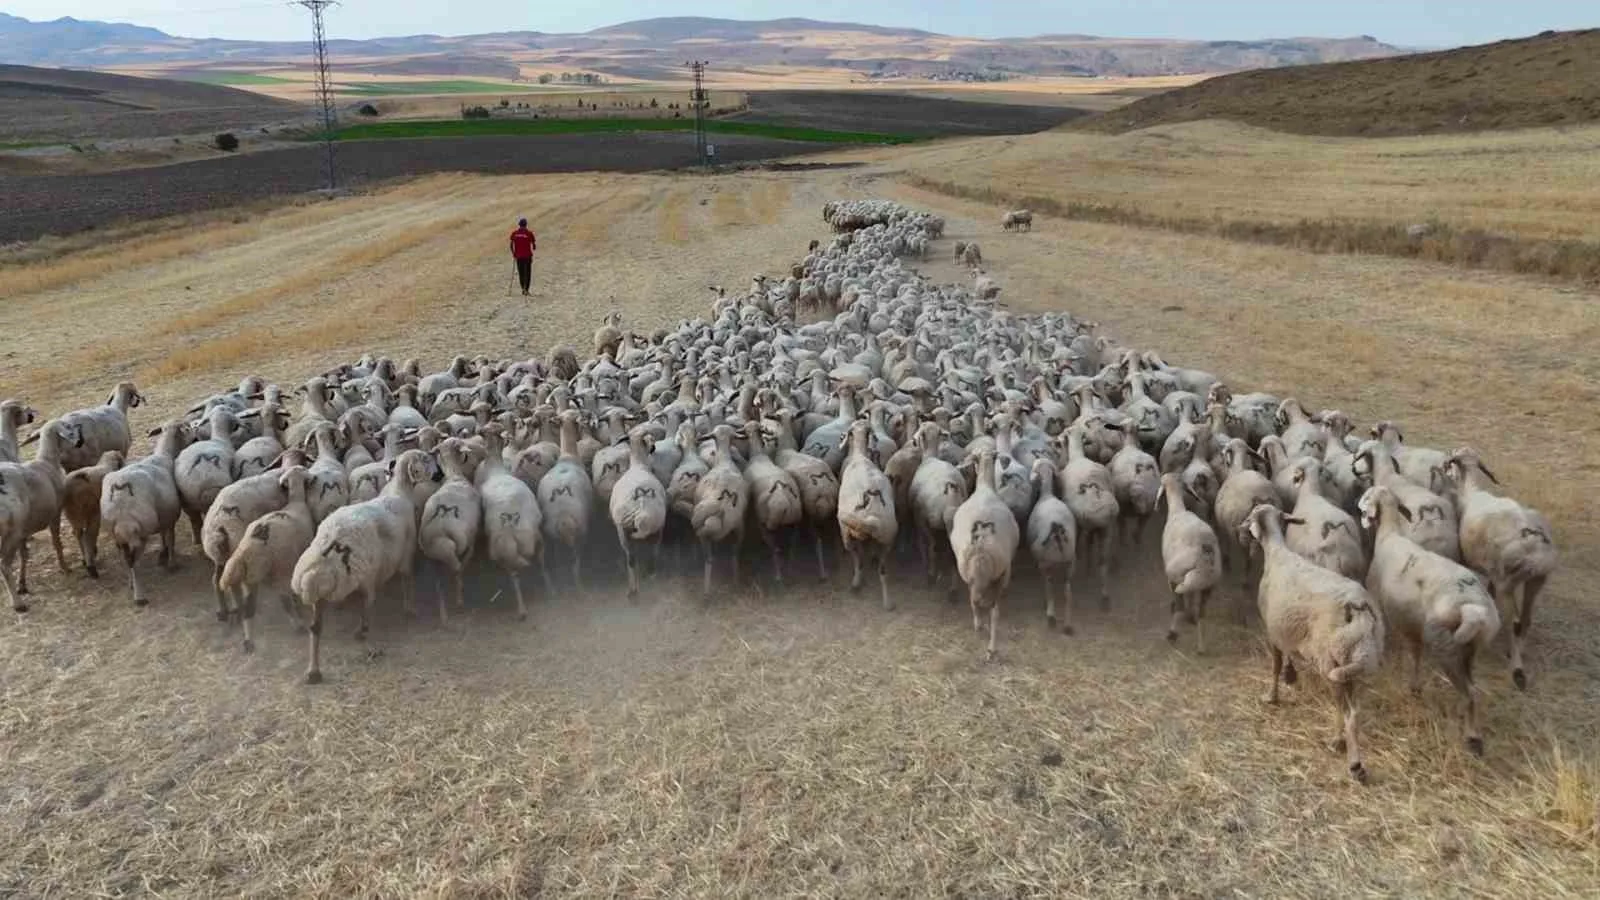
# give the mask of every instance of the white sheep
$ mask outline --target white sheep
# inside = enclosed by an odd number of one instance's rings
[[[802,522],[805,512],[798,484],[790,473],[776,464],[768,454],[772,447],[767,434],[755,422],[747,425],[749,450],[744,475],[749,485],[750,513],[759,535],[767,546],[773,558],[775,580],[783,584],[782,555],[777,539],[779,533]]]
[[[483,530],[488,558],[503,570],[512,583],[520,620],[528,616],[521,582],[521,572],[537,561],[548,593],[554,593],[544,562],[543,549],[542,515],[534,491],[509,469],[504,460],[504,428],[497,424],[492,424],[484,429],[480,436],[484,443],[485,457],[475,476],[483,511]]]
[[[1225,446],[1222,457],[1226,462],[1226,472],[1213,507],[1213,518],[1218,530],[1224,555],[1224,569],[1228,567],[1230,559],[1237,558],[1243,563],[1243,585],[1247,592],[1250,588],[1253,554],[1246,543],[1240,539],[1251,512],[1260,505],[1278,505],[1282,502],[1272,483],[1261,473],[1250,466],[1253,453],[1243,439],[1233,437]]]
[[[1298,491],[1292,514],[1293,518],[1305,524],[1292,524],[1287,528],[1285,538],[1287,545],[1308,560],[1352,580],[1361,581],[1367,574],[1367,560],[1356,522],[1349,514],[1326,498],[1322,492],[1322,466],[1310,457],[1297,460],[1291,467],[1291,478]]]
[[[77,426],[65,426],[57,419],[43,425],[37,435],[39,446],[35,459],[25,463],[0,463],[0,567],[15,610],[23,613],[29,606],[19,598],[30,593],[27,578],[29,555],[28,542],[32,535],[49,529],[60,572],[67,571],[60,533],[60,523],[66,476],[59,464],[65,448],[82,440]],[[12,583],[11,565],[20,558],[20,577],[14,587]]]
[[[937,455],[935,449],[942,436],[942,431],[937,423],[925,423],[919,429],[913,440],[923,446],[923,458],[912,478],[909,490],[912,524],[917,531],[929,585],[937,582],[940,548],[949,546],[949,535],[956,511],[969,495],[966,479],[955,465]]]
[[[1500,629],[1499,612],[1481,579],[1467,568],[1421,547],[1403,535],[1403,517],[1411,515],[1388,489],[1375,486],[1358,501],[1365,525],[1375,533],[1373,560],[1366,579],[1367,590],[1381,601],[1390,633],[1405,643],[1412,661],[1411,688],[1414,694],[1421,691],[1421,664],[1424,651],[1465,700],[1464,732],[1469,750],[1480,757],[1484,751],[1480,712],[1472,671],[1476,656],[1488,647]]]
[[[658,563],[660,543],[664,534],[667,512],[667,492],[653,471],[651,462],[655,441],[650,432],[642,427],[636,427],[625,438],[629,454],[628,465],[613,487],[609,502],[609,510],[628,569],[630,598],[639,595],[639,583],[633,549],[635,545],[648,542],[653,546]]]
[[[1018,209],[1006,212],[1002,218],[1002,226],[1004,231],[1023,230],[1031,231],[1033,222],[1033,213],[1026,209]]]
[[[174,474],[184,512],[189,519],[196,546],[202,545],[201,530],[205,515],[220,491],[233,481],[234,434],[238,427],[238,422],[232,410],[226,406],[218,405],[208,414],[209,438],[195,442],[184,449],[176,460]]]
[[[779,423],[772,428],[778,443],[773,460],[793,478],[799,489],[805,516],[813,532],[820,577],[824,580],[829,578],[824,549],[824,527],[836,521],[839,486],[837,477],[824,461],[798,451],[794,428],[794,410],[786,408],[778,412]]]
[[[290,580],[297,562],[313,540],[316,530],[306,496],[309,474],[303,466],[295,465],[277,474],[279,485],[288,498],[283,508],[258,517],[245,529],[243,537],[226,562],[218,579],[218,589],[233,601],[241,619],[244,653],[253,653],[252,624],[262,593],[276,594],[287,612],[296,617],[298,613],[289,590]]]
[[[975,631],[982,633],[981,610],[989,612],[989,631],[987,657],[991,661],[997,658],[996,645],[1000,603],[1010,582],[1012,565],[1020,536],[1016,517],[995,491],[995,449],[983,448],[978,455],[976,485],[972,495],[957,509],[951,525],[950,540],[958,572],[968,587]]]
[[[887,586],[887,561],[898,533],[898,521],[895,510],[893,485],[873,461],[869,452],[871,425],[864,421],[855,421],[845,438],[850,448],[841,473],[837,516],[843,545],[854,565],[851,590],[860,590],[862,580],[862,556],[875,562],[879,577],[882,604],[885,611],[895,608]]]
[[[1431,551],[1453,560],[1461,560],[1460,537],[1454,505],[1426,488],[1419,486],[1402,475],[1390,450],[1376,439],[1363,442],[1355,455],[1353,471],[1370,486],[1384,486],[1391,490],[1403,506],[1412,511],[1413,517],[1406,525],[1407,536]]]
[[[309,434],[307,447],[315,446],[316,454],[309,468],[311,480],[308,484],[308,500],[314,517],[319,523],[337,509],[346,505],[349,500],[349,482],[348,473],[339,455],[337,426],[331,421],[320,421],[315,424]]]
[[[19,432],[22,426],[34,423],[37,419],[38,412],[21,401],[12,399],[0,403],[0,462],[20,463],[21,459],[20,453]]]
[[[188,422],[169,422],[156,432],[159,436],[151,455],[125,464],[121,469],[104,476],[101,498],[101,519],[128,566],[133,600],[136,606],[145,607],[150,602],[138,577],[137,562],[150,538],[159,535],[162,545],[159,562],[170,569],[175,565],[175,527],[183,512],[173,471],[177,457],[194,438]]]
[[[474,554],[482,518],[482,501],[473,480],[476,466],[487,456],[484,449],[457,438],[449,438],[439,446],[437,453],[444,475],[444,481],[424,505],[418,532],[418,546],[424,555],[449,571],[451,578],[451,592],[456,610],[464,609],[464,571]],[[438,591],[438,608],[441,625],[447,622],[446,598],[441,584]]]
[[[1073,514],[1083,547],[1077,558],[1087,561],[1093,554],[1098,566],[1102,609],[1109,608],[1110,600],[1108,575],[1114,537],[1120,509],[1110,474],[1105,466],[1087,457],[1084,450],[1085,424],[1076,423],[1064,433],[1068,460],[1059,477],[1061,495]]]
[[[1223,572],[1220,546],[1216,534],[1208,523],[1195,513],[1185,509],[1183,482],[1177,473],[1168,473],[1159,480],[1169,510],[1161,541],[1164,570],[1173,596],[1167,640],[1176,644],[1179,626],[1185,617],[1195,622],[1196,653],[1204,653],[1203,618],[1206,605],[1212,593],[1221,581]]]
[[[113,450],[127,453],[131,446],[131,434],[127,411],[147,402],[132,382],[122,382],[117,386],[105,405],[66,413],[57,420],[64,428],[77,430],[82,439],[81,445],[65,448],[62,463],[64,469],[71,471],[96,464],[103,453]]]
[[[1072,614],[1073,601],[1071,583],[1076,557],[1077,530],[1075,520],[1068,505],[1055,495],[1056,473],[1050,460],[1040,459],[1033,463],[1032,480],[1038,491],[1038,499],[1028,519],[1026,532],[1029,551],[1043,579],[1046,601],[1047,625],[1053,629],[1057,622],[1054,580],[1059,579],[1062,586],[1062,629],[1065,634],[1073,635]]]
[[[546,540],[566,546],[572,554],[574,583],[578,590],[583,590],[581,570],[581,547],[587,534],[594,493],[588,472],[580,458],[578,447],[578,426],[580,414],[573,409],[561,414],[560,455],[555,466],[538,481],[537,496],[543,516],[542,526]]]
[[[290,425],[288,413],[275,403],[268,403],[259,408],[239,414],[240,421],[259,419],[263,433],[244,442],[233,454],[233,476],[235,480],[259,474],[269,469],[283,452],[285,431]]]
[[[1544,515],[1511,499],[1492,494],[1481,481],[1479,475],[1499,484],[1474,449],[1463,447],[1450,456],[1447,466],[1451,481],[1457,486],[1461,503],[1460,542],[1463,562],[1489,580],[1495,600],[1509,605],[1509,615],[1501,614],[1511,621],[1511,660],[1513,681],[1519,689],[1527,689],[1523,653],[1535,603],[1559,561],[1551,527]]]
[[[315,539],[297,561],[290,584],[302,607],[309,607],[310,656],[306,679],[308,684],[321,684],[320,645],[325,608],[357,593],[362,594],[362,618],[357,637],[367,639],[379,588],[398,576],[407,608],[413,608],[413,564],[417,550],[417,516],[411,493],[415,484],[431,479],[431,466],[425,453],[414,449],[392,462],[395,471],[378,499],[336,509],[319,524]],[[369,657],[377,654],[369,645]]]
[[[1346,753],[1350,775],[1360,782],[1368,780],[1359,744],[1358,706],[1354,691],[1360,679],[1376,674],[1381,664],[1385,633],[1383,620],[1376,605],[1361,585],[1302,558],[1284,543],[1282,528],[1285,522],[1295,523],[1275,506],[1264,503],[1253,510],[1246,522],[1249,536],[1263,548],[1263,573],[1258,591],[1258,606],[1270,647],[1273,665],[1272,682],[1266,702],[1276,704],[1279,698],[1279,681],[1293,685],[1299,669],[1314,670],[1333,686],[1335,703],[1342,719],[1342,732],[1331,746]]]
[[[749,497],[749,486],[734,461],[732,441],[736,433],[732,425],[722,424],[713,429],[712,437],[715,442],[714,462],[699,480],[691,516],[691,525],[700,542],[704,559],[703,602],[711,601],[715,543],[731,542],[734,582],[739,581],[739,554],[743,541]]]

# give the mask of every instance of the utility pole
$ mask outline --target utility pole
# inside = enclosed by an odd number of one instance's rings
[[[311,11],[312,15],[316,98],[320,107],[325,151],[327,191],[332,192],[337,184],[335,161],[334,136],[336,128],[336,110],[331,82],[324,22],[324,10],[337,4],[337,0],[292,0],[297,4]]]
[[[685,64],[691,69],[693,77],[692,104],[694,116],[694,128],[697,163],[704,165],[708,160],[704,115],[707,102],[707,96],[703,86],[705,69],[710,63],[696,60]]]

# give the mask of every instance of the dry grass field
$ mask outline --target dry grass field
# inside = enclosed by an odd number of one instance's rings
[[[1461,750],[1448,689],[1435,680],[1415,699],[1390,670],[1365,700],[1371,786],[1354,785],[1323,745],[1331,715],[1320,691],[1296,690],[1279,710],[1261,705],[1270,667],[1253,631],[1226,624],[1204,658],[1162,642],[1166,591],[1148,558],[1119,575],[1111,614],[1081,605],[1077,638],[1045,631],[1033,577],[1018,577],[1003,623],[1004,661],[985,666],[964,614],[907,577],[895,614],[831,584],[773,589],[766,570],[701,611],[689,579],[667,575],[635,605],[601,565],[587,591],[538,596],[527,624],[483,600],[443,628],[383,605],[375,630],[387,654],[369,664],[349,635],[355,617],[333,617],[321,688],[302,685],[303,642],[276,610],[264,610],[254,657],[214,620],[203,563],[182,537],[183,571],[153,576],[154,605],[136,612],[116,562],[99,585],[35,552],[38,597],[1,642],[0,894],[24,896],[481,897],[534,896],[1594,896],[1600,876],[1596,829],[1600,723],[1600,617],[1587,586],[1600,574],[1600,532],[1585,499],[1600,489],[1596,294],[1560,283],[1372,256],[1316,255],[1207,237],[1043,217],[1033,234],[1001,235],[997,208],[912,186],[926,172],[1071,194],[1120,191],[1123,201],[1239,208],[1241,215],[1304,215],[1283,192],[1301,189],[1330,215],[1467,216],[1555,234],[1585,234],[1583,156],[1500,150],[1514,167],[1462,144],[1352,145],[1178,129],[1141,139],[1203,150],[1127,169],[1140,140],[1057,135],[839,154],[870,165],[838,171],[680,176],[430,176],[365,196],[224,218],[0,270],[1,384],[48,412],[100,401],[112,381],[134,376],[154,402],[137,420],[147,425],[251,371],[287,384],[369,349],[439,364],[459,349],[521,357],[588,336],[607,308],[646,328],[704,312],[708,286],[784,269],[821,230],[821,202],[839,196],[887,196],[947,215],[951,238],[978,238],[1013,310],[1069,309],[1127,340],[1250,387],[1293,394],[1365,421],[1393,417],[1420,444],[1477,446],[1515,494],[1552,515],[1565,558],[1532,631],[1531,691],[1516,694],[1500,658],[1483,666],[1489,754],[1481,761]],[[533,302],[509,296],[504,232],[525,213],[541,236]],[[1300,179],[1260,184],[1272,157],[1298,161]],[[928,272],[956,279],[945,242]],[[1546,205],[1521,192],[1546,185]]]

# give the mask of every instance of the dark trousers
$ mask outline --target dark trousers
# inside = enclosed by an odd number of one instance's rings
[[[530,290],[531,280],[531,272],[532,258],[517,258],[515,261],[517,271],[521,286],[521,290],[525,293]]]

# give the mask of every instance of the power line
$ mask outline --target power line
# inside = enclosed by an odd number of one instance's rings
[[[325,152],[327,189],[331,192],[337,187],[334,142],[336,123],[336,112],[331,81],[324,22],[324,10],[337,4],[338,0],[292,0],[312,12],[313,42],[316,95],[321,111]]]

